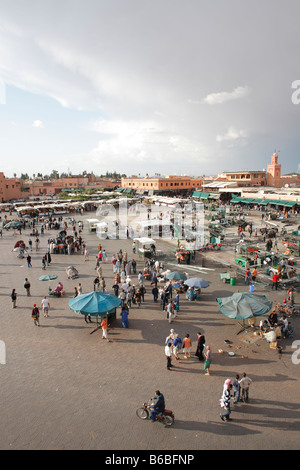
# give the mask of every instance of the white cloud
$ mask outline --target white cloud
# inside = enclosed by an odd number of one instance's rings
[[[217,135],[216,140],[219,143],[227,142],[232,143],[239,141],[244,141],[248,136],[247,132],[244,130],[239,130],[233,127],[230,127],[226,133],[222,135]]]
[[[32,126],[36,128],[44,128],[44,125],[42,121],[40,120],[35,120],[34,122],[33,120]]]
[[[221,104],[234,100],[236,100],[244,98],[250,94],[250,88],[247,86],[240,86],[236,88],[231,92],[224,91],[222,92],[212,93],[206,96],[203,101],[204,103],[212,105],[217,104]]]
[[[46,132],[35,132],[27,139],[27,153],[32,154],[30,147],[37,149],[37,134],[42,138],[39,143],[42,152],[52,150],[53,140],[57,142],[51,163],[56,169],[62,162],[61,154],[70,159],[70,169],[74,166],[73,155],[78,156],[77,172],[89,161],[103,172],[110,164],[115,170],[125,165],[130,173],[136,171],[137,161],[141,170],[172,171],[198,174],[218,172],[220,153],[240,163],[242,146],[249,142],[263,149],[266,145],[265,135],[271,143],[285,133],[287,142],[299,141],[295,106],[290,108],[289,77],[295,77],[295,60],[290,45],[299,43],[299,31],[297,21],[300,11],[300,2],[290,7],[292,24],[284,25],[282,35],[274,36],[272,27],[285,11],[283,5],[261,11],[260,5],[248,4],[246,15],[244,9],[237,9],[234,1],[224,2],[218,0],[218,16],[211,2],[192,1],[188,10],[184,3],[166,0],[154,8],[153,2],[89,0],[84,2],[67,0],[45,0],[41,8],[34,0],[26,2],[1,0],[0,34],[0,83],[5,83],[8,97],[13,97],[14,89],[23,90],[26,103],[40,102],[41,108],[32,105],[29,112],[21,103],[19,111],[28,112],[26,122],[32,123],[37,115],[47,124],[51,121],[51,135],[45,136]],[[15,159],[21,153],[17,147],[22,138],[12,139],[2,133],[0,143],[2,149],[6,146]],[[14,136],[21,136],[25,130],[17,113],[9,115],[10,106],[1,106],[1,112],[7,112],[7,121],[15,120]],[[259,13],[261,20],[253,36],[253,21]],[[70,134],[66,134],[60,125],[67,121]],[[44,126],[43,121],[35,120],[36,131]],[[101,118],[87,130],[87,122]],[[42,161],[34,162],[32,157],[32,167],[37,168]],[[276,74],[273,73],[274,63],[278,65]],[[248,159],[246,147],[243,158]],[[251,136],[243,129],[251,129]],[[228,126],[237,122],[237,128]],[[256,160],[261,161],[258,150]]]

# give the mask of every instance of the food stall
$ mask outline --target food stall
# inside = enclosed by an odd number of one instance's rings
[[[91,232],[96,232],[98,224],[100,223],[99,219],[93,218],[89,219],[87,219],[88,226],[88,230]]]
[[[145,237],[141,237],[143,238],[135,238],[134,241],[137,242],[137,252],[141,258],[150,258],[156,255],[156,241],[151,238]]]

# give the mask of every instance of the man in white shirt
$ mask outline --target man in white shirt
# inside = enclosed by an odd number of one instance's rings
[[[46,296],[45,296],[41,303],[41,307],[43,308],[44,316],[44,317],[48,317],[48,313],[50,306],[49,300],[48,300]]]
[[[167,368],[169,371],[171,366],[172,367],[171,361],[172,359],[172,353],[171,348],[172,344],[173,343],[169,342],[168,343],[165,347],[165,354],[167,358]]]

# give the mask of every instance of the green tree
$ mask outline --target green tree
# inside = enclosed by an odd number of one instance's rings
[[[57,170],[52,170],[51,174],[50,175],[50,179],[59,179],[59,174]]]

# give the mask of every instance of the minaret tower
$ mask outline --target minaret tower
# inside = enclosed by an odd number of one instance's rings
[[[278,163],[278,155],[275,150],[275,152],[272,156],[271,160],[271,164],[268,165],[267,170],[267,185],[270,186],[278,188],[281,187],[281,164]]]

